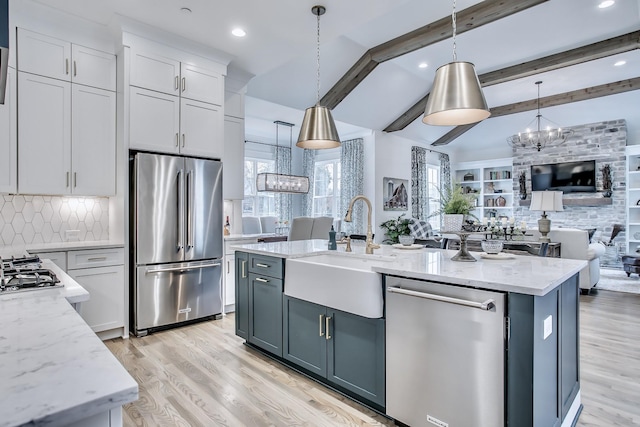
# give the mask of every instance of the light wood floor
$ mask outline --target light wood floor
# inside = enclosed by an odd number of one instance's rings
[[[244,346],[241,339],[234,335],[234,316],[230,315],[221,320],[206,322],[154,334],[140,339],[112,340],[105,343],[139,383],[139,400],[124,407],[124,422],[126,426],[379,426],[393,426],[391,421]],[[640,426],[640,295],[601,291],[597,295],[581,296],[581,370],[583,411],[577,426]]]

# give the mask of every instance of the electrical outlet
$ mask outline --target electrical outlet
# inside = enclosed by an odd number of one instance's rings
[[[65,240],[68,241],[79,241],[79,236],[80,230],[75,229],[73,230],[65,230]]]
[[[544,319],[543,328],[543,339],[545,340],[552,334],[553,330],[553,324],[552,315],[549,315],[548,317]]]

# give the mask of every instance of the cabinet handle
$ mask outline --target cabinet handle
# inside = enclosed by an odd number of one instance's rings
[[[182,137],[182,147],[185,147],[185,135],[183,132]]]
[[[319,316],[319,335],[320,337],[324,336],[323,325],[323,319],[325,316],[321,314]]]
[[[328,317],[328,315],[325,319],[325,332],[326,332],[325,336],[326,340],[328,340],[332,338],[330,334],[330,323],[331,317]]]
[[[184,76],[182,79],[182,91],[183,93],[186,89],[186,79]]]
[[[77,65],[75,59],[73,62],[73,75],[74,77],[77,76]]]
[[[178,90],[179,86],[178,87],[179,83],[179,76],[175,76],[175,90]]]
[[[230,270],[230,261],[227,261],[227,274],[229,274]]]
[[[265,268],[269,268],[269,265],[260,263],[256,263],[257,268],[258,267]]]
[[[96,257],[88,258],[87,261],[91,262],[102,261],[106,261],[107,259],[107,257],[105,256],[101,257]]]
[[[74,172],[73,177],[73,182],[74,182],[73,184],[74,188],[77,187],[77,172]]]
[[[65,74],[69,75],[69,60],[67,57],[65,60]]]
[[[269,281],[269,280],[262,278],[259,277],[255,279],[256,281],[264,283],[268,283]]]
[[[245,265],[246,267],[246,262],[244,259],[242,262],[242,278],[246,278],[247,277],[246,274]]]
[[[179,147],[179,133],[176,133],[175,136],[175,146],[178,147]]]
[[[69,183],[70,177],[70,172],[67,171],[66,174],[66,187],[69,187],[70,181]]]

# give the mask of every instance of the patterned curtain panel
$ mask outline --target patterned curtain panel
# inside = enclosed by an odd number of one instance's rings
[[[419,219],[426,219],[428,214],[427,161],[427,150],[422,147],[413,146],[411,153],[411,192],[412,214],[412,218]]]
[[[444,189],[452,183],[451,181],[450,160],[448,154],[441,153],[439,156],[440,164],[440,192],[444,194]],[[441,216],[441,222],[440,227],[443,228],[442,220],[443,222],[443,216]]]
[[[340,202],[340,215],[342,220],[346,213],[350,200],[357,195],[363,194],[364,188],[364,142],[362,138],[343,141],[341,147],[341,179]],[[366,232],[366,225],[363,218],[364,206],[363,202],[358,202],[354,207],[352,217],[354,222],[348,223],[342,221],[341,230],[348,234],[354,233],[358,234],[362,234]]]
[[[275,193],[275,199],[276,215],[280,221],[291,221],[292,203],[292,195],[285,193]],[[280,174],[291,174],[291,151],[290,147],[279,147],[275,147],[276,171]]]
[[[303,175],[308,177],[310,182],[309,191],[303,198],[303,212],[302,210],[304,216],[312,216],[313,212],[314,179],[315,163],[315,150],[305,149],[303,155]]]

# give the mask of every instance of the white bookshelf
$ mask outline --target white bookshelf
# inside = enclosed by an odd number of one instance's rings
[[[627,211],[626,236],[626,251],[633,254],[640,246],[640,239],[635,236],[640,237],[640,146],[634,145],[626,148],[626,207]]]

